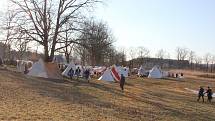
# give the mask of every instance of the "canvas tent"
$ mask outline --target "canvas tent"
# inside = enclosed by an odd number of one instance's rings
[[[154,66],[149,72],[148,78],[162,78],[162,71],[156,66]]]
[[[62,77],[59,69],[57,64],[55,63],[50,63],[52,62],[46,63],[41,59],[40,60],[34,63],[31,69],[27,75],[37,77],[49,78],[54,79],[62,79]]]
[[[70,76],[68,74],[71,69],[71,67],[74,71],[75,73],[76,67],[76,66],[72,61],[68,66],[63,72],[62,75],[68,77]]]
[[[111,70],[110,69],[106,69],[106,70],[103,74],[98,80],[101,80],[109,82],[114,82],[114,79],[111,73]]]
[[[29,61],[19,60],[15,61],[17,62],[16,69],[17,67],[17,71],[23,73],[32,67],[33,62]]]
[[[129,69],[130,68],[124,67],[119,66],[115,68],[117,68],[117,71],[121,77],[121,75],[122,73],[124,77],[128,77]]]
[[[139,70],[138,71],[138,76],[142,77],[146,75],[146,74],[145,70],[143,66],[140,66]]]

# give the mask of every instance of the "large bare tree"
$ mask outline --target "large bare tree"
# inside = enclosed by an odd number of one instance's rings
[[[176,54],[177,60],[185,60],[187,58],[188,54],[188,52],[189,52],[187,48],[179,47],[177,47],[176,50]]]
[[[16,35],[17,37],[17,30],[15,28],[14,22],[13,22],[16,15],[17,14],[13,11],[9,11],[9,10],[5,13],[3,13],[4,18],[3,16],[1,19],[1,35],[2,35],[0,39],[0,41],[2,44],[2,48],[0,48],[0,54],[2,57],[2,58],[6,59],[10,59],[11,49],[13,41],[12,37],[13,39]]]
[[[206,71],[210,70],[209,69],[209,65],[211,60],[211,56],[212,57],[210,53],[206,53],[204,56],[204,61],[206,64]]]
[[[52,61],[53,58],[56,51],[63,48],[63,47],[58,44],[62,43],[66,42],[61,39],[59,39],[59,36],[66,31],[71,30],[73,30],[77,29],[72,26],[68,27],[70,28],[65,28],[64,24],[65,25],[70,21],[74,21],[80,18],[81,18],[81,14],[82,12],[86,12],[86,9],[95,5],[95,3],[100,2],[97,0],[11,0],[14,5],[13,8],[16,9],[18,15],[16,16],[16,20],[17,26],[19,30],[24,32],[31,38],[29,39],[38,43],[43,47],[44,53],[44,60],[48,62],[48,61]],[[75,42],[73,39],[69,39],[71,40],[64,46],[66,47]]]
[[[140,58],[139,65],[142,65],[143,63],[144,58],[145,58],[149,57],[150,53],[150,50],[142,46],[141,46],[139,47],[138,48],[138,58]]]
[[[188,56],[191,69],[193,68],[193,65],[195,57],[196,56],[194,51],[190,50],[192,51],[189,51]]]
[[[128,52],[130,59],[129,63],[130,61],[130,67],[133,68],[134,64],[134,60],[136,57],[136,50],[137,52],[136,48],[132,47],[129,48],[129,54]]]
[[[114,40],[112,35],[111,32],[106,24],[102,22],[98,22],[92,19],[88,20],[86,20],[83,25],[83,29],[81,34],[79,38],[80,40],[79,39],[80,46],[81,44],[83,49],[83,47],[88,50],[88,54],[90,54],[91,65],[102,64],[103,64],[104,60],[106,55],[108,55],[108,51],[112,45],[113,41]]]
[[[155,56],[160,59],[163,59],[167,57],[167,52],[165,50],[162,49],[158,50],[158,51]]]

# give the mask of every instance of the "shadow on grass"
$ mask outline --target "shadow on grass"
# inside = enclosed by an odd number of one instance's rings
[[[106,86],[105,84],[99,84],[92,82],[88,83],[82,80],[79,81],[75,80],[56,80],[39,78],[27,77],[26,76],[11,72],[11,74],[7,74],[11,79],[21,81],[25,84],[25,88],[30,88],[34,90],[42,96],[47,97],[55,98],[72,104],[80,104],[83,106],[96,109],[97,110],[102,111],[106,114],[122,119],[127,120],[134,120],[141,119],[144,117],[149,119],[149,116],[153,120],[161,120],[164,116],[168,116],[177,117],[182,119],[190,119],[191,121],[206,120],[211,121],[215,120],[215,117],[212,116],[212,114],[207,115],[208,112],[204,112],[200,113],[196,112],[190,112],[189,108],[185,105],[184,107],[179,108],[169,105],[170,102],[166,101],[165,98],[168,98],[170,101],[176,99],[182,101],[187,99],[183,99],[183,96],[176,95],[172,92],[162,95],[162,92],[156,91],[151,92],[143,93],[143,95],[137,95],[127,91],[123,93],[118,89]],[[88,93],[81,92],[80,90],[86,87],[83,86],[96,88],[103,91],[108,92],[115,96],[113,100],[118,102],[117,97],[122,96],[134,100],[137,102],[145,103],[149,106],[154,107],[160,111],[156,111],[147,109],[147,110],[141,108],[137,108],[130,106],[127,107],[122,105],[118,105],[113,102],[106,100],[99,99],[99,98]],[[159,112],[161,114],[155,114]],[[125,101],[121,103],[126,103]],[[188,103],[184,103],[190,105]],[[116,86],[115,84],[112,85]]]
[[[100,90],[108,92],[116,96],[124,96],[124,95],[120,90],[105,86],[105,85],[92,82],[88,83],[82,80],[77,81],[75,80],[67,81],[69,80],[56,80],[39,78],[35,78],[27,76],[17,73],[9,72],[11,73],[6,75],[14,81],[18,81],[23,83],[23,88],[29,88],[33,90],[43,97],[52,98],[69,103],[74,104],[79,104],[85,107],[87,107],[95,109],[100,111],[107,112],[106,115],[108,114],[108,115],[116,117],[120,119],[128,120],[132,120],[141,119],[142,116],[147,116],[146,112],[141,111],[141,109],[132,107],[128,107],[121,105],[117,105],[113,102],[106,100],[99,99],[99,98],[88,93],[81,92],[80,90],[84,88],[83,86],[87,86],[99,89]],[[118,97],[113,97],[116,102]],[[123,118],[122,115],[127,115]]]

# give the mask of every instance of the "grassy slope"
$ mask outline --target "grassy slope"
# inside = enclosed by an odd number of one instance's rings
[[[215,104],[201,103],[196,102],[196,96],[189,92],[185,92],[184,88],[198,89],[199,85],[214,85],[215,82],[211,81],[199,81],[196,79],[185,79],[181,81],[177,81],[173,79],[164,80],[140,79],[142,78],[132,79],[128,79],[125,88],[125,92],[123,93],[119,90],[119,86],[117,83],[111,84],[100,81],[93,81],[89,84],[84,81],[55,81],[29,77],[12,72],[0,70],[0,120],[57,120],[93,120],[91,121],[100,120],[110,120],[114,121],[119,120],[130,120],[153,121],[157,120],[162,121],[215,121]]]

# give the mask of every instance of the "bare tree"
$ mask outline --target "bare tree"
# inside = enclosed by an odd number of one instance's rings
[[[142,46],[141,46],[139,47],[138,48],[138,54],[139,58],[144,58],[149,57],[150,51],[146,48]]]
[[[132,69],[134,65],[134,60],[136,57],[136,50],[137,52],[136,48],[131,47],[130,49],[129,47],[129,51],[130,61],[130,65]]]
[[[91,20],[87,20],[85,21],[83,26],[83,30],[79,38],[80,41],[79,41],[83,48],[87,49],[87,50],[90,55],[91,65],[100,64],[98,65],[103,64],[104,60],[106,56],[107,54],[108,56],[108,51],[112,45],[114,39],[113,38],[113,34],[112,36],[111,32],[106,24],[102,22],[98,22],[92,19]]]
[[[149,57],[150,52],[147,48],[140,46],[142,47],[138,47],[138,58],[140,58],[140,60],[139,65],[143,64],[143,62],[144,58]]]
[[[89,56],[90,58],[89,54],[90,55],[87,49],[80,45],[74,45],[73,52],[80,58],[82,66],[83,65],[85,65],[90,64],[89,60],[90,62]]]
[[[16,10],[18,15],[16,18],[17,27],[19,27],[20,31],[24,31],[30,38],[32,41],[36,41],[37,42],[42,46],[44,51],[45,61],[52,61],[52,60],[54,56],[55,52],[65,47],[59,46],[57,46],[61,43],[62,43],[66,42],[61,40],[63,39],[59,39],[59,35],[60,35],[66,31],[70,30],[74,30],[77,28],[73,28],[73,26],[66,28],[63,26],[66,24],[70,21],[74,21],[75,19],[79,19],[81,16],[81,12],[87,8],[91,7],[95,5],[95,3],[100,2],[97,0],[44,0],[11,0],[14,5],[17,5],[14,7]],[[75,42],[71,39],[65,46],[66,47]]]
[[[204,56],[204,61],[206,64],[206,70],[208,73],[209,68],[209,64],[211,60],[211,54],[210,53],[206,53]]]
[[[155,56],[160,59],[162,59],[166,58],[167,55],[165,50],[162,49],[158,50],[158,51]]]
[[[195,57],[195,52],[191,50],[191,52],[190,50],[188,56],[191,69],[193,68],[193,65]]]
[[[188,52],[189,52],[187,48],[178,47],[176,48],[176,52],[177,56],[176,54],[177,60],[185,60],[187,58],[188,54]]]
[[[0,42],[4,43],[3,44],[3,47],[1,49],[1,53],[0,51],[2,58],[4,58],[11,59],[8,57],[12,56],[10,55],[11,53],[11,48],[13,40],[12,38],[15,36],[16,36],[16,32],[14,22],[13,24],[14,17],[15,19],[16,13],[13,11],[9,11],[9,10],[4,14],[4,18],[2,18],[1,23],[2,21],[1,26],[1,34],[3,35],[1,39],[0,38]]]
[[[121,47],[118,51],[119,52],[117,52],[120,59],[119,65],[120,63],[122,66],[126,66],[127,65],[126,62],[126,52],[125,47]]]
[[[214,66],[215,62],[215,55],[212,55],[211,58],[211,73],[213,73],[215,68],[215,64]]]
[[[197,68],[201,69],[200,65],[202,64],[202,58],[198,56],[195,56],[194,59],[196,67],[194,68],[199,69]]]

